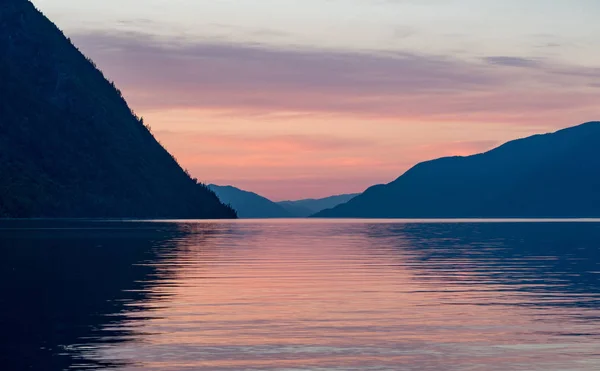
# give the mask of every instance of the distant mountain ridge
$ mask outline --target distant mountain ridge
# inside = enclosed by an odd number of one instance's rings
[[[512,141],[485,153],[466,157],[449,157],[420,163],[389,184],[374,186],[348,202],[318,213],[316,217],[402,218],[454,218],[525,217],[538,218],[555,217],[600,217],[600,122],[589,122],[584,124],[550,133]]]
[[[274,202],[263,196],[231,186],[222,186],[211,184],[208,187],[217,194],[221,201],[233,207],[237,211],[239,218],[292,218],[307,217],[323,209],[329,205],[335,206],[347,200],[351,199],[355,195],[343,195],[333,196],[322,199],[311,199],[292,201]]]
[[[141,119],[133,113],[114,84],[108,82],[92,62],[80,53],[53,23],[46,18],[27,0],[1,0],[0,5],[0,121],[0,217],[215,218],[234,218],[235,212],[221,203],[214,193],[188,175],[168,152],[157,142]]]
[[[208,187],[215,192],[222,202],[229,205],[235,209],[240,218],[290,218],[294,216],[284,208],[276,203],[264,197],[252,192],[247,191],[231,186],[219,186],[211,183]]]
[[[291,212],[303,217],[307,217],[326,209],[328,209],[349,201],[360,194],[343,194],[341,195],[336,195],[320,199],[306,199],[294,201],[282,201],[277,203]]]

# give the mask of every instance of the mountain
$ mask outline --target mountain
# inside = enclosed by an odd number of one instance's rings
[[[466,157],[448,157],[418,164],[396,180],[386,185],[378,185],[370,188],[349,202],[318,213],[316,217],[414,218],[523,217],[600,217],[600,122],[590,122],[578,126],[543,135],[538,135],[510,142],[488,152]]]
[[[83,56],[54,24],[46,18],[27,0],[1,0],[0,8],[0,217],[124,217],[147,218],[235,218],[235,212],[221,203],[215,194],[189,176],[169,153],[157,142],[141,119],[134,114],[114,84],[108,82],[92,61]]]
[[[306,207],[298,205],[295,204],[296,201],[284,201],[280,202],[277,202],[277,204],[284,208],[288,212],[296,217],[308,217],[316,213],[318,211],[314,211]]]
[[[246,191],[230,186],[220,186],[212,184],[207,186],[218,195],[221,201],[233,207],[240,218],[288,218],[296,216],[289,212],[283,207],[272,201],[255,193]]]
[[[278,204],[282,206],[294,215],[302,217],[307,217],[326,209],[332,208],[338,205],[349,201],[359,194],[345,194],[343,195],[338,195],[320,199],[306,199],[294,201],[286,201],[278,202]]]
[[[222,202],[231,206],[237,211],[239,218],[287,218],[308,217],[328,207],[332,207],[349,200],[356,195],[342,195],[329,197],[321,199],[310,199],[295,201],[290,201],[274,202],[266,198],[255,193],[239,189],[232,186],[220,186],[212,184],[207,187],[215,192]]]

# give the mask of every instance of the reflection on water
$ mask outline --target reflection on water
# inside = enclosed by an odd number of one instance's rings
[[[1,353],[0,364],[9,370],[113,369],[128,370],[485,370],[600,370],[600,223],[409,223],[376,221],[130,222],[30,222],[0,222]]]

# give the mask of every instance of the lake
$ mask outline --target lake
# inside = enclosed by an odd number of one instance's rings
[[[201,221],[33,221],[0,221],[0,369],[5,370],[244,370],[318,371],[419,370],[600,370],[600,222],[451,221],[317,220]]]

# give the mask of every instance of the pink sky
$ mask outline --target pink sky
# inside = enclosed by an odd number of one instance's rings
[[[228,11],[224,1],[204,5],[184,0],[169,8],[159,0],[151,0],[147,9],[134,9],[130,0],[108,12],[109,3],[90,10],[70,0],[49,3],[39,0],[34,3],[50,16],[123,92],[132,108],[150,124],[157,139],[197,178],[207,183],[230,184],[278,200],[359,192],[376,183],[390,182],[419,161],[447,155],[466,155],[487,150],[507,140],[566,127],[597,119],[600,88],[600,57],[595,22],[576,31],[552,29],[536,8],[509,1],[495,11],[491,5],[460,12],[471,0],[456,1],[458,8],[433,3],[423,8],[409,2],[390,2],[386,6],[355,0],[346,3],[311,0],[293,13],[273,2],[241,1],[235,10],[247,10],[245,18]],[[587,10],[598,10],[597,3],[577,0],[546,9],[548,18],[565,25],[585,24]],[[257,11],[256,5],[271,2],[272,19]],[[331,11],[331,18],[323,17],[323,9]],[[439,29],[429,27],[434,19]],[[494,12],[505,12],[505,17],[497,16]]]

